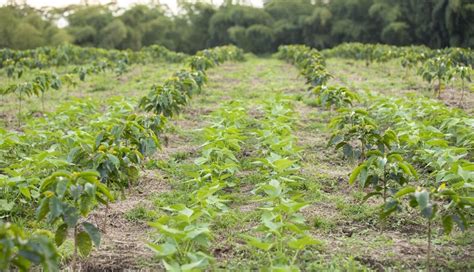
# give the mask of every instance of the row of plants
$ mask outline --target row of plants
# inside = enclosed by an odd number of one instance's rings
[[[125,50],[113,50],[98,48],[89,48],[76,46],[68,44],[55,47],[42,47],[26,50],[14,50],[6,48],[0,50],[0,68],[15,69],[42,69],[54,66],[77,65],[86,65],[90,63],[102,60],[114,63],[123,62],[130,64],[134,63],[138,63],[142,64],[165,60],[169,62],[182,62],[188,57],[186,54],[174,52],[160,45],[153,45],[143,48],[139,51]]]
[[[242,168],[239,158],[246,135],[244,135],[248,125],[248,117],[244,108],[237,102],[231,102],[214,112],[211,124],[202,131],[205,142],[201,147],[200,156],[194,160],[195,169],[188,173],[190,180],[185,181],[187,200],[183,203],[160,208],[164,213],[157,221],[149,224],[156,230],[158,236],[148,245],[162,261],[166,271],[191,271],[202,270],[212,267],[214,259],[210,252],[211,244],[214,236],[212,226],[217,221],[228,211],[226,193],[222,190],[234,187],[237,181],[236,174]]]
[[[263,177],[264,181],[254,186],[254,201],[262,203],[259,207],[262,211],[260,223],[252,229],[249,234],[243,234],[239,236],[252,249],[259,251],[268,258],[268,264],[261,264],[273,271],[298,270],[297,262],[300,253],[310,246],[320,244],[308,232],[309,228],[300,211],[309,204],[303,200],[298,188],[302,178],[298,176],[299,167],[298,163],[300,148],[296,145],[297,139],[293,134],[296,118],[291,102],[287,98],[277,97],[264,102],[262,109],[262,117],[254,120],[249,118],[244,107],[239,102],[233,101],[225,105],[215,112],[210,125],[203,130],[204,143],[201,147],[200,156],[194,160],[195,169],[186,173],[192,178],[185,181],[186,204],[181,203],[160,208],[162,213],[157,221],[149,224],[157,231],[158,235],[149,246],[162,261],[166,271],[186,271],[214,269],[214,258],[211,254],[211,242],[214,236],[213,227],[229,210],[227,193],[240,184],[238,172],[242,169],[245,158],[242,154],[243,144],[251,142],[253,147],[251,163],[256,171]]]
[[[67,74],[60,76],[56,73],[49,71],[42,71],[35,76],[31,81],[20,82],[16,83],[12,83],[0,89],[0,96],[7,96],[12,94],[16,95],[18,103],[18,122],[21,127],[21,122],[22,104],[25,99],[32,96],[40,97],[43,112],[46,110],[44,105],[45,99],[45,94],[53,90],[58,90],[64,85],[70,86],[71,85],[76,85],[76,83],[73,79],[71,74]]]
[[[456,224],[461,231],[468,228],[474,202],[473,196],[474,166],[472,159],[472,144],[474,140],[472,129],[473,119],[461,110],[454,110],[431,100],[414,96],[410,99],[384,98],[370,93],[361,99],[354,93],[345,91],[344,87],[329,87],[322,85],[314,87],[313,92],[317,94],[321,106],[338,109],[338,114],[329,125],[333,132],[328,145],[343,150],[343,156],[352,161],[357,160],[358,164],[349,177],[349,183],[353,184],[357,181],[360,188],[367,192],[364,201],[371,197],[379,196],[384,200],[380,208],[380,215],[384,219],[394,212],[401,212],[410,207],[418,209],[427,221],[428,245],[428,266],[430,265],[431,237],[435,220],[439,220],[446,234],[450,233]],[[290,61],[294,61],[291,55],[304,54],[298,50],[308,51],[312,49],[301,47],[282,48],[283,55]],[[289,49],[293,50],[293,54],[287,53]],[[359,99],[363,104],[355,104]]]
[[[180,97],[188,97],[194,93],[189,90],[200,90],[203,82],[193,76],[197,73],[204,79],[206,69],[219,63],[215,60],[241,60],[243,56],[242,50],[232,47],[208,49],[211,55],[208,67],[204,69],[196,69],[189,63],[189,70],[180,71],[164,83],[162,88],[154,87],[151,92],[160,97],[160,110],[145,109],[145,113],[125,100],[111,101],[107,104],[95,102],[80,101],[67,104],[61,107],[55,112],[31,121],[23,127],[23,132],[0,130],[0,161],[2,165],[0,180],[1,188],[2,232],[1,236],[5,238],[0,245],[2,252],[8,252],[0,270],[15,267],[25,271],[33,264],[40,264],[50,270],[57,270],[58,263],[52,268],[52,263],[45,261],[58,260],[55,248],[43,243],[29,251],[23,251],[22,247],[30,242],[16,225],[6,222],[19,216],[31,218],[32,214],[20,214],[32,209],[36,210],[34,217],[40,226],[42,221],[55,229],[53,236],[56,246],[60,246],[72,231],[74,241],[73,270],[77,269],[76,264],[77,255],[87,256],[94,245],[98,247],[100,243],[100,232],[97,224],[88,221],[88,214],[99,205],[105,205],[115,199],[114,195],[128,187],[139,177],[139,171],[142,160],[147,156],[153,154],[160,146],[159,135],[165,124],[169,112],[174,111],[174,105],[164,100]],[[172,85],[174,96],[159,96],[159,91]],[[202,59],[204,53],[199,53],[194,59]],[[40,229],[34,232],[50,233]],[[46,258],[46,256],[56,256],[55,258]]]
[[[367,65],[369,65],[374,62],[382,63],[394,59],[401,59],[402,64],[407,65],[411,63],[423,62],[428,59],[443,56],[447,56],[456,64],[473,67],[474,63],[474,54],[472,50],[468,48],[461,48],[449,47],[442,49],[432,49],[423,45],[399,46],[380,44],[350,43],[343,43],[333,48],[323,50],[322,53],[325,58],[336,57],[341,58],[361,60],[365,61]]]
[[[14,82],[9,84],[2,88],[0,88],[0,96],[15,95],[17,101],[19,127],[21,127],[22,121],[22,106],[25,99],[33,96],[41,98],[42,112],[45,113],[45,95],[50,92],[66,87],[75,86],[79,83],[75,80],[76,75],[80,81],[86,81],[86,76],[105,72],[109,69],[115,70],[111,65],[106,62],[96,62],[85,66],[77,66],[72,69],[71,72],[60,75],[56,72],[39,70],[33,76],[30,80],[21,79],[23,73],[21,71],[16,75],[10,75],[15,77]],[[119,73],[125,72],[126,66],[122,66],[115,71]]]
[[[0,88],[0,96],[5,96],[13,94],[17,97],[18,105],[18,113],[19,127],[21,123],[22,102],[28,97],[35,96],[41,98],[42,110],[44,112],[44,104],[45,94],[53,90],[58,90],[64,86],[76,86],[75,76],[81,81],[85,81],[86,77],[90,75],[111,71],[119,75],[127,71],[130,64],[137,63],[144,63],[162,60],[174,62],[184,61],[188,57],[179,53],[173,52],[163,47],[156,45],[145,48],[138,52],[125,52],[92,48],[86,49],[69,45],[65,45],[57,48],[41,48],[25,51],[12,52],[11,50],[5,49],[3,68],[4,68],[8,77],[12,78],[13,82]],[[71,65],[70,57],[77,58],[76,65],[68,72],[60,75],[50,70],[43,70],[43,68],[48,68],[52,65]],[[24,78],[25,73],[29,74],[26,80]],[[60,59],[65,57],[64,64]]]
[[[422,46],[399,47],[395,46],[378,44],[346,43],[331,49],[325,50],[321,53],[326,57],[334,57],[361,60],[365,61],[367,66],[373,62],[383,63],[395,59],[400,60],[402,67],[408,71],[413,68],[427,83],[432,84],[432,89],[440,96],[443,89],[453,80],[461,82],[461,92],[459,100],[460,105],[464,102],[465,92],[470,90],[465,84],[470,82],[473,74],[474,58],[474,52],[468,48],[448,48],[435,50]]]
[[[254,191],[257,196],[257,201],[262,203],[260,208],[262,212],[259,224],[253,228],[253,235],[242,235],[248,245],[264,254],[268,259],[268,263],[260,265],[267,267],[272,271],[299,271],[298,262],[300,253],[311,246],[321,244],[318,240],[314,239],[309,232],[309,227],[300,211],[310,204],[303,200],[303,196],[299,190],[302,179],[298,174],[300,167],[298,163],[300,159],[299,151],[301,150],[297,145],[297,140],[293,133],[296,119],[292,104],[287,98],[277,97],[268,101],[263,109],[264,113],[262,118],[258,120],[258,126],[254,132],[257,138],[257,158],[253,162],[263,177],[265,181],[257,185]]]

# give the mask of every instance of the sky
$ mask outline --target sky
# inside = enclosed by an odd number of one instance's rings
[[[27,4],[34,7],[59,7],[66,6],[72,4],[80,4],[82,0],[26,0]],[[126,7],[130,6],[134,4],[145,4],[150,3],[150,0],[118,0],[118,5],[121,7]],[[168,5],[173,12],[177,10],[177,0],[159,0],[160,3]],[[255,6],[262,6],[263,0],[246,0]],[[89,0],[89,2],[99,2],[102,4],[106,4],[110,2],[110,0]],[[222,0],[212,0],[214,4],[219,5],[224,1]],[[6,4],[9,0],[0,0],[0,5]],[[18,0],[17,2],[22,2],[22,0]]]

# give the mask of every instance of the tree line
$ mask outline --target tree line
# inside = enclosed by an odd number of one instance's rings
[[[158,5],[151,6],[137,5],[125,10],[120,10],[110,6],[71,6],[63,8],[40,10],[25,6],[8,6],[0,8],[0,47],[18,49],[25,49],[68,42],[82,46],[137,50],[147,45],[160,44],[172,50],[193,53],[204,48],[226,44],[234,44],[250,52],[259,53],[273,52],[281,44],[303,44],[320,49],[331,47],[344,42],[383,43],[397,45],[424,44],[433,48],[454,47],[474,47],[474,3],[470,0],[270,0],[265,0],[263,8],[241,5],[234,0],[229,0],[220,6],[215,6],[204,2],[190,3],[179,1],[181,11],[174,15],[166,6]],[[56,23],[61,17],[67,21],[67,27],[59,28]]]

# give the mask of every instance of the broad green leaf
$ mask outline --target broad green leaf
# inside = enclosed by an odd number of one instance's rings
[[[31,200],[31,196],[29,188],[25,186],[23,186],[19,187],[19,189],[20,193],[24,196],[29,200]]]
[[[67,179],[60,179],[62,180],[58,180],[56,187],[56,193],[58,197],[58,198],[62,199],[64,196],[66,192],[69,182],[69,180]]]
[[[453,228],[453,220],[451,216],[449,215],[445,216],[443,216],[442,221],[443,227],[445,234],[449,235],[451,232]]]
[[[257,238],[250,236],[246,235],[242,235],[242,236],[247,242],[249,244],[255,247],[264,251],[269,251],[273,246],[273,244],[264,242]]]
[[[152,250],[159,256],[161,257],[165,257],[170,256],[177,252],[176,246],[172,244],[168,243],[161,244],[157,245],[150,243],[148,243],[147,246]]]
[[[287,159],[280,159],[278,160],[273,162],[273,163],[275,167],[278,172],[282,172],[289,168],[290,167],[294,164],[294,161]]]
[[[63,214],[63,219],[66,224],[71,228],[75,227],[79,218],[79,214],[76,208],[72,207],[66,207]]]
[[[421,210],[425,209],[428,206],[429,202],[429,193],[426,191],[416,191],[414,195]]]
[[[75,238],[77,246],[79,251],[82,256],[87,257],[90,253],[92,249],[92,242],[88,233],[82,231],[78,233]]]
[[[182,265],[181,268],[183,272],[186,271],[193,271],[194,269],[201,268],[207,264],[207,260],[205,257],[201,257],[200,259],[195,261],[191,263]]]
[[[49,210],[49,198],[45,197],[40,202],[40,204],[36,210],[36,216],[37,220],[41,220],[48,214]]]
[[[416,188],[412,186],[408,186],[406,187],[405,187],[401,189],[396,193],[394,195],[395,199],[396,198],[402,197],[408,194],[414,193],[416,190]]]
[[[90,238],[93,242],[95,246],[96,247],[98,248],[100,244],[101,240],[101,236],[100,232],[98,228],[92,224],[87,222],[83,222],[82,225],[85,231],[86,231]]]
[[[366,165],[364,164],[362,164],[360,165],[353,170],[349,178],[349,184],[351,185],[355,182],[359,175],[362,169],[366,167]]]
[[[363,199],[362,202],[365,202],[370,198],[374,196],[382,196],[382,193],[380,192],[373,192],[366,194]]]
[[[68,225],[66,224],[61,224],[57,229],[55,235],[55,242],[57,246],[61,246],[63,244],[67,237],[68,231]]]
[[[12,210],[15,205],[15,203],[13,202],[8,202],[8,200],[4,199],[0,199],[0,211],[3,211],[8,212]]]
[[[174,272],[180,272],[182,271],[180,266],[177,262],[173,262],[175,261],[169,263],[165,260],[163,260],[163,265],[167,271]]]
[[[111,154],[107,154],[107,156],[111,163],[118,169],[119,169],[120,165],[120,161],[116,156]]]
[[[289,241],[288,244],[289,247],[300,250],[304,249],[306,246],[311,245],[315,245],[320,244],[320,241],[318,241],[309,236],[305,236],[305,237],[298,239],[294,239]]]
[[[57,218],[63,214],[63,209],[62,202],[56,197],[54,196],[50,198],[49,204],[49,208],[48,221],[50,222],[54,222]]]
[[[410,176],[417,177],[417,174],[414,168],[409,164],[405,162],[399,162],[398,165],[403,171],[406,175]]]

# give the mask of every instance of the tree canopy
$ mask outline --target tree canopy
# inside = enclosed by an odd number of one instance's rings
[[[9,6],[0,8],[0,47],[23,49],[69,42],[83,46],[137,50],[144,46],[159,44],[174,50],[192,53],[207,47],[228,44],[235,44],[250,52],[259,53],[273,52],[280,44],[306,44],[312,47],[321,48],[331,47],[343,42],[359,42],[384,43],[397,45],[424,44],[433,48],[452,46],[461,47],[474,47],[474,3],[469,0],[348,0],[266,0],[263,8],[259,8],[237,4],[233,1],[227,1],[219,7],[204,3],[180,3],[181,12],[174,15],[164,6],[137,5],[125,10],[118,10],[108,6],[72,6],[65,9],[52,11],[38,10],[28,7]],[[59,17],[65,18],[69,24],[64,28],[58,28],[56,22]]]

